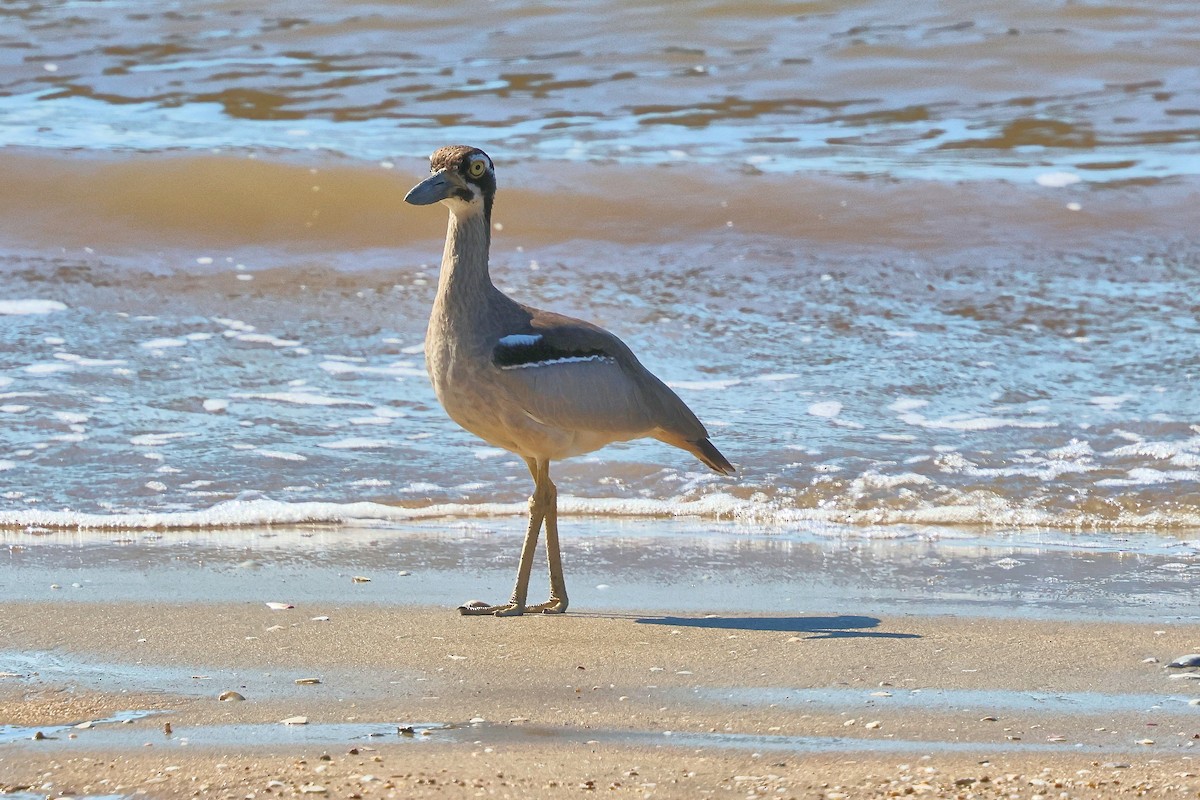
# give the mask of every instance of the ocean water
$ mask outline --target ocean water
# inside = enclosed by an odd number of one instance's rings
[[[425,374],[421,342],[436,280],[446,213],[402,204],[436,146],[458,142],[480,145],[498,162],[492,277],[520,300],[594,320],[617,333],[694,408],[739,474],[715,477],[685,454],[648,441],[613,447],[554,466],[564,515],[724,519],[766,531],[806,528],[880,538],[970,533],[1032,538],[1047,530],[1113,535],[1134,530],[1189,543],[1200,529],[1200,84],[1194,46],[1200,25],[1191,3],[959,3],[923,9],[890,0],[843,2],[483,4],[113,2],[11,2],[0,9],[0,529],[18,532],[51,528],[189,528],[522,514],[531,483],[521,461],[460,431],[438,406]]]

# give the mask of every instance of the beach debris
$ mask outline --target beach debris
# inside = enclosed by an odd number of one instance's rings
[[[1137,740],[1136,744],[1148,746],[1155,744],[1155,740],[1147,738],[1143,739]]]
[[[415,728],[412,726],[399,726],[397,730],[398,734],[404,736],[408,736],[410,737],[415,735]]]
[[[289,603],[269,601],[265,604],[272,610],[283,610],[294,609],[294,605]]]
[[[299,790],[301,794],[326,794],[327,790],[325,787],[317,784],[306,784],[301,786]]]
[[[92,721],[86,721],[72,726],[76,729],[89,729],[93,727],[95,723]]]
[[[1127,769],[1131,766],[1129,763],[1121,762],[1105,762],[1100,766],[1107,769]]]
[[[1200,672],[1188,672],[1186,673],[1180,673],[1169,675],[1167,679],[1178,680],[1182,679],[1185,680],[1192,679],[1190,680],[1200,679]]]
[[[322,622],[326,622],[330,621],[330,617],[325,615],[319,615],[321,616],[312,617],[310,621]]]
[[[469,723],[475,725],[480,724],[486,722],[486,719],[482,717],[477,716],[473,717],[469,720]]]
[[[401,570],[399,571],[398,571],[397,575],[401,577],[406,577],[411,575],[412,573],[410,571],[406,570]]]
[[[173,731],[172,726],[170,722],[165,722],[163,729],[165,735],[171,735]]]
[[[1149,657],[1142,660],[1142,663],[1151,664],[1155,663],[1159,663],[1159,659],[1156,657]]]
[[[220,693],[217,700],[224,702],[239,701],[243,701],[246,699],[243,695],[236,691],[231,690],[227,690]]]
[[[873,720],[865,724],[865,728],[870,729],[878,729],[882,725],[881,721],[877,720]]]
[[[449,654],[448,657],[452,660],[459,661],[467,659],[467,656],[453,654]]]
[[[460,608],[467,609],[488,607],[490,604],[485,601],[477,599],[473,599],[466,602],[461,605]]]
[[[892,693],[884,690],[879,691],[871,692],[871,696],[876,697],[893,697]]]
[[[998,718],[994,716],[989,715],[981,718],[980,717],[980,721],[989,722],[993,722],[998,721]]]
[[[48,737],[43,732],[39,730],[40,731],[36,731],[32,737],[32,739],[37,741],[46,740]]]
[[[1187,668],[1200,666],[1200,654],[1193,653],[1181,656],[1176,658],[1167,665],[1168,668]]]
[[[304,725],[308,724],[308,718],[304,716],[293,716],[280,721],[280,724],[287,725]]]
[[[1200,706],[1200,698],[1193,698],[1188,701],[1188,704],[1192,706]]]
[[[352,577],[352,581],[355,583],[364,583],[371,582],[371,578],[364,576],[359,576],[357,575]]]
[[[1059,735],[1054,735],[1047,737],[1047,741],[1056,743],[1063,742],[1067,741],[1066,737]]]
[[[294,680],[294,683],[298,685],[316,685],[321,683],[321,680],[319,678],[311,677],[307,677],[303,678],[298,678]]]

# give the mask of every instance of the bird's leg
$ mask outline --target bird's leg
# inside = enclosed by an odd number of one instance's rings
[[[522,548],[517,578],[513,593],[508,604],[496,606],[471,603],[458,607],[460,614],[471,615],[519,616],[526,612],[526,601],[531,570],[537,541],[543,521],[546,515],[547,494],[540,479],[537,464],[533,459],[526,459],[528,466],[535,479],[535,490],[529,500],[530,514],[529,524]]]
[[[549,461],[538,465],[545,470],[544,484],[548,489],[548,496],[545,511],[546,548],[550,582],[550,597],[548,601],[537,605],[528,607],[526,611],[546,613],[564,613],[569,606],[561,560],[557,523],[557,489],[549,477]]]

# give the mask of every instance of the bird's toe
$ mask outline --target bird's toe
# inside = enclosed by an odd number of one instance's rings
[[[460,605],[457,609],[461,615],[488,615],[492,614],[500,607],[492,605],[481,600],[471,600]]]

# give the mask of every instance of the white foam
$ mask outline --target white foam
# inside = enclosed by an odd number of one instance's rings
[[[4,405],[0,405],[0,413],[17,414],[21,414],[30,410],[31,406],[19,404],[6,404]]]
[[[282,339],[268,334],[254,333],[241,333],[231,337],[239,341],[254,344],[267,344],[275,347],[284,348],[289,348],[298,346],[302,343],[297,340],[292,340]]]
[[[843,406],[840,402],[834,401],[821,401],[810,405],[807,410],[810,415],[828,419],[832,419],[836,417],[841,413]]]
[[[203,401],[202,406],[204,410],[213,413],[221,413],[227,410],[229,406],[229,400],[218,398],[210,398]]]
[[[352,437],[331,442],[323,442],[318,445],[323,448],[342,450],[347,449],[351,450],[360,449],[375,449],[391,447],[391,443],[385,440],[360,437]]]
[[[55,358],[69,363],[84,367],[96,367],[119,366],[126,364],[128,361],[121,359],[99,359],[83,357],[75,354],[67,353],[54,353]]]
[[[1167,471],[1148,468],[1137,468],[1127,471],[1127,478],[1121,479],[1116,478],[1097,481],[1096,486],[1113,487],[1144,486],[1156,485],[1179,482],[1186,482],[1190,483],[1200,481],[1200,471],[1192,470],[1175,470]]]
[[[174,440],[196,436],[197,434],[193,432],[164,432],[138,435],[133,437],[129,440],[131,445],[149,447],[160,447]]]
[[[721,390],[727,389],[742,383],[741,379],[723,379],[688,381],[673,381],[667,383],[671,388],[694,391]]]
[[[900,412],[904,412],[927,406],[930,401],[914,398],[899,398],[886,407],[890,410]]]
[[[81,413],[75,412],[58,411],[53,415],[59,420],[68,424],[82,424],[86,422],[90,419],[89,415]]]
[[[263,393],[239,393],[232,395],[237,398],[263,400],[303,405],[330,406],[344,405],[363,406],[370,406],[367,402],[345,398],[339,398],[304,392],[267,392]]]
[[[1134,399],[1134,396],[1129,394],[1123,394],[1112,396],[1094,396],[1089,399],[1089,403],[1098,406],[1107,411],[1114,411],[1129,400]]]
[[[14,382],[14,379],[6,376],[0,376],[0,388],[10,385]]]
[[[383,479],[368,478],[366,479],[362,479],[351,482],[350,486],[363,487],[386,487],[391,485],[391,481]]]
[[[909,412],[900,414],[900,419],[909,424],[923,428],[962,431],[985,431],[1003,428],[1012,428],[1035,429],[1056,427],[1058,423],[1047,421],[1004,418],[987,416],[953,415],[938,419],[929,419],[920,414]]]
[[[9,460],[0,460],[0,472],[9,470],[13,469],[17,466],[16,462]]]
[[[65,304],[58,301],[42,299],[17,299],[15,300],[0,300],[0,315],[43,315],[65,310],[69,307]]]
[[[237,332],[251,332],[256,330],[255,326],[251,325],[239,320],[221,317],[213,317],[212,320],[218,324]]]
[[[42,363],[32,364],[24,367],[24,371],[30,374],[39,375],[45,375],[72,370],[71,364],[46,362]]]
[[[320,368],[333,375],[350,374],[356,374],[379,375],[398,378],[405,377],[426,377],[427,373],[425,369],[414,366],[409,362],[398,362],[392,365],[383,367],[373,367],[345,362],[338,360],[326,360],[319,364]]]
[[[1035,177],[1035,182],[1040,186],[1052,188],[1060,188],[1072,185],[1081,182],[1082,178],[1077,174],[1064,171],[1055,171],[1040,174]]]
[[[141,343],[140,346],[147,349],[158,350],[182,347],[186,347],[188,343],[185,339],[175,338],[157,338]]]
[[[299,454],[286,451],[263,449],[259,448],[254,451],[259,455],[268,458],[298,462],[303,462],[308,460],[306,456]]]

